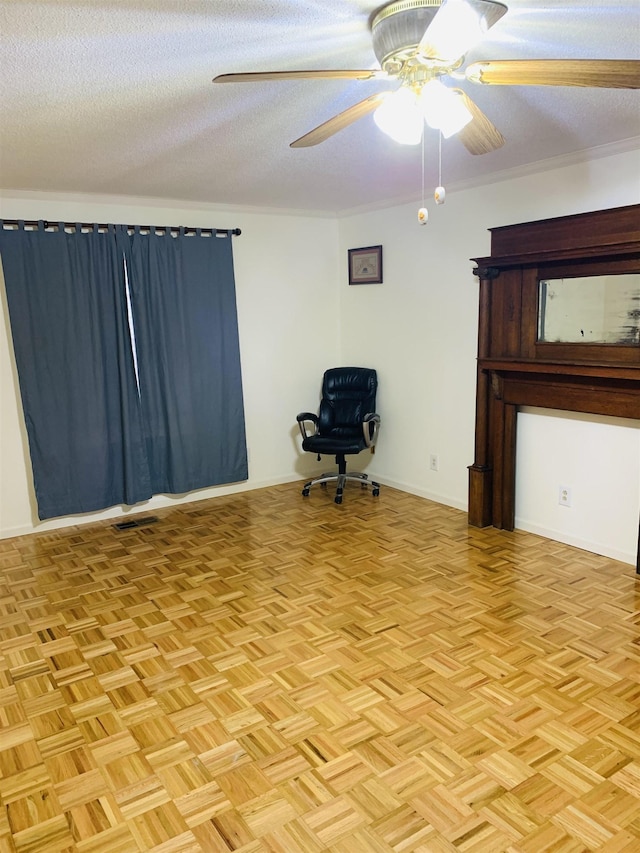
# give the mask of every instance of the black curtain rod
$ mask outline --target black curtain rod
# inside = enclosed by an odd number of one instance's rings
[[[198,229],[202,233],[214,235],[227,234],[238,236],[242,233],[240,228],[226,229],[207,228],[203,227],[199,229],[195,226],[184,226],[184,230],[186,234],[195,234]],[[6,225],[17,227],[21,221],[24,225],[33,228],[37,228],[40,220],[32,220],[2,219],[1,221]],[[121,226],[131,230],[137,227],[144,231],[150,230],[153,228],[164,231],[175,232],[179,231],[181,226]],[[91,223],[63,222],[62,225],[66,228],[74,228],[78,225],[84,229],[92,229],[96,223]],[[45,228],[56,227],[61,223],[57,221],[42,220]],[[98,229],[106,230],[109,226],[108,224],[98,223]]]

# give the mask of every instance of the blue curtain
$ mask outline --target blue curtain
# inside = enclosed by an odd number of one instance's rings
[[[128,242],[127,263],[146,444],[154,493],[182,493],[212,485],[241,481],[248,476],[235,289],[231,237],[204,236],[198,228],[195,234],[185,234],[184,228],[175,236],[153,230],[144,234],[136,227]]]
[[[0,245],[17,368],[31,456],[38,514],[41,519],[96,510],[120,503],[133,504],[151,496],[151,490],[128,326],[123,262],[113,226],[105,233],[82,233],[80,226],[68,234],[61,223],[55,231],[47,231],[41,221],[37,231],[25,230],[21,222],[17,230],[0,229]]]
[[[85,230],[78,226],[69,234],[61,222],[55,230],[47,230],[41,221],[37,230],[3,228],[0,221],[0,245],[13,339],[40,519],[98,510],[120,504],[136,504],[159,492],[180,493],[207,486],[247,479],[247,468],[231,238],[129,232],[122,226]],[[128,275],[134,335],[132,339],[127,300]]]

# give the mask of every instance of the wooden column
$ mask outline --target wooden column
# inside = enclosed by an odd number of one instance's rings
[[[492,502],[493,498],[489,419],[491,395],[489,374],[482,369],[478,359],[476,392],[476,422],[474,463],[469,468],[469,524],[479,527],[492,525]],[[489,357],[490,351],[491,291],[490,282],[500,274],[498,268],[486,267],[474,270],[474,274],[479,275],[479,296],[480,306],[478,322],[478,355],[479,359]]]

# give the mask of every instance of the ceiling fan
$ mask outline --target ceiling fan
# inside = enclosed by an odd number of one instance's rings
[[[234,73],[215,76],[214,83],[307,79],[398,80],[401,85],[394,91],[386,91],[369,96],[290,143],[293,148],[312,146],[324,141],[372,111],[379,127],[399,142],[414,144],[420,142],[425,122],[446,137],[456,134],[471,154],[484,154],[500,148],[506,142],[501,133],[465,92],[442,83],[441,77],[491,85],[566,86],[640,89],[640,60],[495,60],[475,62],[461,70],[466,54],[508,10],[505,5],[494,0],[397,0],[383,6],[371,17],[372,46],[381,69],[349,70],[304,70]]]

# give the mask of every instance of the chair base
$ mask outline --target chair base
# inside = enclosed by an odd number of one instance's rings
[[[372,496],[377,497],[380,491],[380,484],[369,479],[367,474],[358,472],[339,472],[337,473],[323,473],[318,477],[306,482],[302,490],[302,495],[307,497],[312,486],[319,484],[323,486],[330,482],[337,482],[336,494],[334,500],[336,504],[342,504],[343,491],[347,481],[359,482],[364,489],[369,485],[372,487]]]

